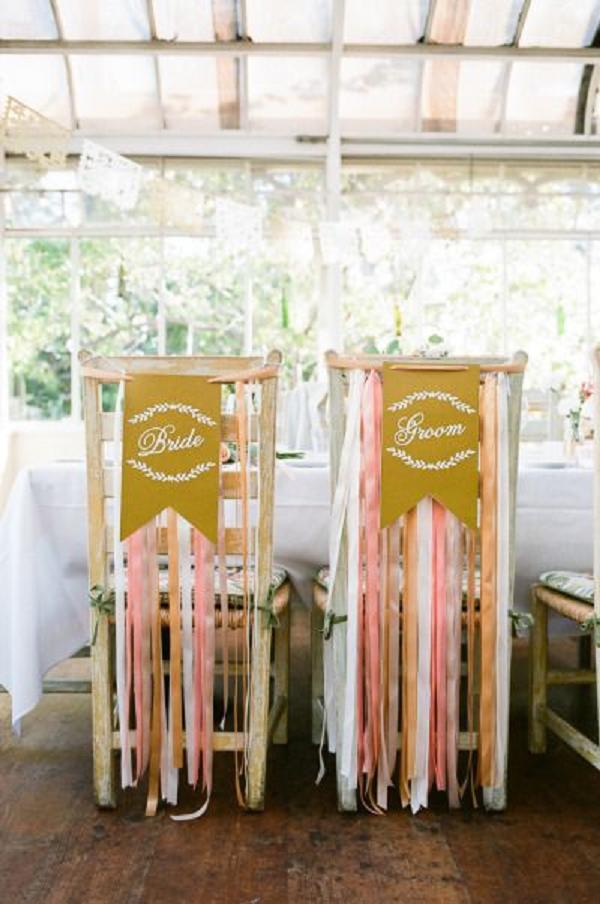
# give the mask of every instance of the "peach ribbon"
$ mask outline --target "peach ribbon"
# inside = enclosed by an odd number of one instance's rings
[[[160,778],[162,731],[162,715],[164,692],[164,685],[162,671],[162,648],[158,562],[156,552],[156,524],[153,520],[148,526],[147,540],[148,586],[150,597],[150,614],[152,682],[152,700],[150,734],[149,781],[146,809],[146,816],[154,816],[157,809],[160,790]]]
[[[448,796],[450,808],[457,808],[460,803],[460,793],[457,776],[460,717],[461,640],[463,551],[462,536],[462,527],[458,519],[450,512],[446,510],[446,630],[446,757]]]
[[[387,755],[390,774],[394,774],[398,751],[399,719],[400,644],[400,585],[401,555],[400,551],[401,537],[400,521],[396,521],[389,528],[387,570],[387,616],[388,638],[387,691]]]
[[[400,792],[402,805],[406,806],[410,803],[411,793],[411,783],[415,773],[416,726],[417,716],[417,674],[418,652],[417,644],[418,628],[417,610],[418,604],[417,586],[418,576],[417,541],[418,537],[416,508],[407,511],[404,519],[403,542],[403,554],[404,568],[402,598],[402,737],[400,765]]]
[[[144,738],[145,707],[142,653],[143,639],[143,581],[142,572],[144,563],[143,550],[145,529],[142,528],[130,536],[127,541],[128,570],[127,607],[127,654],[129,661],[128,676],[133,676],[133,695],[135,718],[135,752],[135,778],[136,784],[141,777],[145,759]]]

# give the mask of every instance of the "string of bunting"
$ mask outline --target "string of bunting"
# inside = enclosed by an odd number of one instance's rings
[[[79,186],[83,192],[113,205],[122,211],[129,211],[142,203],[156,225],[198,230],[205,224],[205,195],[199,189],[162,176],[144,177],[146,167],[98,143],[84,139],[78,167]],[[381,222],[353,222],[346,219],[321,221],[314,233],[311,223],[299,216],[293,207],[274,215],[269,231],[272,247],[285,258],[308,264],[313,260],[316,246],[325,265],[350,266],[361,251],[368,263],[377,264],[389,252],[395,233]],[[65,167],[72,131],[10,96],[5,100],[0,123],[0,140],[8,153],[21,154],[42,168]],[[232,254],[245,255],[261,247],[264,233],[264,211],[259,205],[220,195],[214,202],[214,229],[216,237]],[[414,243],[415,234],[431,235],[428,224],[417,224],[403,231],[402,244],[405,240]]]

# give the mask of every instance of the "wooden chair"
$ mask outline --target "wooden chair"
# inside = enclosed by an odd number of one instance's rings
[[[358,366],[367,371],[386,362],[425,363],[423,358],[397,357],[373,355],[363,355],[353,358],[339,356],[334,352],[327,352],[326,359],[328,365],[330,410],[330,458],[332,499],[334,494],[344,438],[346,415],[345,410],[349,370],[343,366],[346,361],[349,369]],[[512,359],[515,371],[508,373],[510,392],[508,409],[510,462],[509,471],[510,513],[509,598],[512,602],[514,588],[516,495],[523,372],[527,361],[527,354],[518,351]],[[324,614],[328,596],[327,581],[327,569],[322,569],[313,584],[313,605],[311,613],[312,673],[311,708],[312,712],[312,740],[315,745],[321,741],[324,711],[323,664],[323,634]],[[337,626],[336,665],[339,675],[345,671],[345,628],[346,600],[334,590],[333,604],[334,618],[342,620]],[[337,762],[338,806],[340,810],[357,810],[356,791],[350,790]],[[506,805],[506,779],[501,786],[484,790],[484,803],[488,810],[503,810]],[[436,364],[477,364],[490,367],[511,364],[507,359],[496,357],[467,358],[440,358]],[[336,690],[338,730],[341,734],[340,716],[342,712],[343,687]],[[338,569],[344,573],[347,567],[347,550],[345,540],[342,544]],[[461,733],[461,749],[472,749],[476,736],[470,741],[466,733]]]
[[[250,810],[264,809],[267,742],[287,744],[287,712],[289,669],[289,582],[285,578],[272,595],[271,614],[261,607],[252,626],[250,678],[252,688],[248,738],[242,732],[214,731],[214,751],[235,751],[248,742],[247,805]],[[84,376],[84,395],[87,459],[89,570],[90,586],[110,587],[113,544],[106,503],[114,494],[112,469],[106,466],[114,433],[114,413],[103,413],[102,406],[102,376]],[[117,799],[115,756],[120,747],[117,719],[115,714],[114,627],[110,614],[93,609],[92,614],[92,634],[97,637],[92,649],[92,682],[94,787],[97,806],[114,809]],[[251,415],[251,435],[259,447],[258,468],[254,472],[250,495],[258,498],[261,516],[258,529],[257,574],[256,592],[259,599],[268,599],[273,574],[272,554],[277,376],[262,381],[260,412]],[[80,355],[81,364],[93,371],[164,374],[226,376],[235,374],[267,363],[277,365],[281,360],[280,352],[271,352],[264,362],[260,357],[131,357],[96,358],[83,351]],[[240,484],[239,471],[224,472],[223,498],[238,498]],[[241,529],[226,529],[226,550],[228,557],[240,556],[242,542]],[[235,597],[230,595],[229,625],[234,631],[245,627]],[[224,414],[222,418],[222,441],[236,441],[235,417]],[[169,611],[161,597],[161,622],[164,633],[169,628]],[[273,614],[280,622],[274,634],[274,661],[271,665]],[[159,552],[165,551],[164,531],[159,530],[158,544]],[[220,606],[217,601],[216,624],[221,624]]]
[[[594,506],[595,517],[594,538],[594,575],[572,575],[556,572],[544,576],[546,583],[536,583],[532,588],[532,609],[534,620],[530,645],[529,728],[529,748],[531,753],[537,754],[546,752],[547,728],[552,731],[587,761],[600,770],[600,743],[594,741],[577,729],[548,705],[548,687],[565,685],[596,685],[596,705],[600,716],[600,467],[600,346],[594,352],[595,396],[594,440],[595,445]],[[548,615],[550,610],[571,621],[580,630],[586,631],[588,636],[580,640],[590,640],[595,653],[580,658],[579,668],[567,670],[548,667]]]

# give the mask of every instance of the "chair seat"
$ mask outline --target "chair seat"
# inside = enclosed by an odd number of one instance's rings
[[[229,601],[235,605],[241,605],[243,594],[243,572],[241,566],[227,566],[227,585]],[[286,570],[275,565],[272,570],[270,587],[273,597],[277,597],[277,591],[289,580]],[[168,604],[168,569],[160,567],[159,572],[159,578],[161,601],[163,606]],[[214,590],[219,603],[220,581],[219,570],[215,566],[214,575]],[[249,573],[250,578],[249,583],[251,589],[253,582],[253,574],[251,569]]]
[[[558,570],[554,571],[547,571],[541,574],[539,579],[541,583],[551,589],[589,604],[593,604],[594,598],[594,581],[592,575],[564,570]]]
[[[326,604],[326,595],[329,589],[330,570],[328,566],[323,566],[318,571],[315,577],[315,582],[323,593],[318,594],[316,598],[318,605],[323,608]],[[467,570],[465,569],[463,576],[463,593],[466,597],[467,589]],[[476,599],[478,602],[479,596],[478,588],[480,572],[477,566],[476,573]],[[402,577],[402,567],[400,573]]]
[[[593,608],[590,602],[584,602],[572,596],[560,591],[554,590],[543,584],[536,584],[533,589],[536,598],[558,614],[580,624],[588,620],[593,613]]]

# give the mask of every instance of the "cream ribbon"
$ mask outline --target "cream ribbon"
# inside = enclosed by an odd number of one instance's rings
[[[132,760],[129,733],[129,702],[127,672],[126,637],[124,546],[120,538],[122,449],[124,390],[124,381],[120,380],[118,386],[114,423],[113,454],[114,504],[113,517],[115,612],[117,705],[121,754],[121,783],[124,788],[133,785]]]
[[[497,555],[496,575],[497,579],[496,597],[497,605],[496,662],[496,724],[494,763],[495,787],[503,784],[506,765],[508,732],[510,635],[509,600],[509,441],[508,432],[508,396],[509,384],[506,374],[498,374],[497,379]]]

